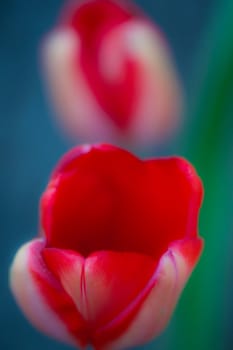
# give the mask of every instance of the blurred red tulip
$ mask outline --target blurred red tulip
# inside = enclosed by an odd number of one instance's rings
[[[181,89],[171,61],[169,49],[159,29],[136,7],[129,1],[103,0],[91,0],[87,1],[77,0],[68,3],[62,13],[58,24],[51,34],[47,37],[43,46],[43,58],[46,78],[49,88],[49,93],[54,104],[63,126],[70,135],[91,141],[113,140],[131,142],[144,145],[163,140],[176,127],[181,111]]]
[[[178,298],[200,255],[202,248],[202,242],[197,233],[198,214],[202,198],[202,186],[199,178],[190,164],[181,157],[142,161],[126,151],[106,145],[78,147],[72,150],[63,158],[54,172],[41,200],[41,237],[26,244],[17,253],[11,271],[11,286],[15,297],[28,319],[40,330],[60,340],[82,347],[90,344],[96,349],[123,349],[144,343],[156,336],[163,330],[170,318]]]

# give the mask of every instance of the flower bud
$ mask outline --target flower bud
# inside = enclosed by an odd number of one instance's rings
[[[124,150],[107,145],[77,147],[65,155],[55,170],[41,200],[41,224],[40,237],[24,245],[17,253],[11,269],[11,288],[18,303],[28,319],[41,331],[64,342],[83,348],[90,344],[97,350],[116,350],[144,344],[160,334],[169,321],[180,294],[201,253],[202,241],[198,236],[197,230],[198,214],[202,198],[202,185],[195,171],[187,161],[178,157],[142,161]]]
[[[54,30],[47,37],[43,46],[43,60],[46,79],[50,96],[63,127],[75,139],[79,138],[94,142],[115,140],[119,142],[136,143],[140,145],[145,145],[155,142],[161,142],[176,127],[181,111],[181,89],[171,59],[167,44],[159,29],[136,7],[129,1],[125,2],[112,0],[74,0],[66,5]]]

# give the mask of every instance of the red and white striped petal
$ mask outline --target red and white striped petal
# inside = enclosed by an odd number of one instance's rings
[[[115,350],[124,349],[146,343],[161,333],[166,326],[173,312],[182,290],[197,262],[200,256],[202,249],[202,239],[189,239],[179,242],[175,242],[161,258],[156,274],[156,282],[133,320],[123,335],[117,338],[117,340],[110,342],[103,347],[97,345],[97,349],[108,350]],[[102,332],[107,332],[107,329],[103,329]]]
[[[43,240],[36,239],[22,246],[18,251],[11,266],[10,279],[10,286],[14,296],[18,304],[29,321],[39,330],[47,335],[65,343],[72,345],[77,345],[78,343],[77,339],[69,332],[65,318],[59,317],[56,309],[49,304],[47,298],[42,292],[37,281],[36,282],[35,275],[31,272],[37,270],[38,274],[44,275],[44,282],[50,280],[54,279],[44,265],[42,261],[40,253],[44,246]],[[65,311],[71,307],[59,288],[55,283],[51,292],[55,301],[58,293],[59,295],[59,300],[57,300],[57,309]]]
[[[172,63],[169,49],[162,35],[159,30],[145,21],[135,20],[124,23],[114,30],[110,31],[106,36],[100,49],[100,57],[101,71],[104,79],[116,81],[124,74],[124,63],[128,60],[135,63],[136,71],[136,84],[137,98],[135,98],[131,116],[126,135],[131,141],[136,140],[140,144],[145,144],[162,141],[167,136],[177,127],[182,109],[182,96],[181,87],[175,70]]]
[[[56,30],[49,35],[44,43],[42,52],[43,56],[44,70],[45,68],[44,76],[48,86],[47,90],[53,104],[56,113],[63,128],[67,131],[69,135],[75,139],[79,137],[86,142],[87,138],[89,142],[99,142],[103,139],[109,141],[114,137],[115,131],[114,123],[107,115],[96,100],[86,80],[79,61],[80,57],[79,53],[80,47],[80,41],[78,35],[70,28]]]
[[[23,246],[18,252],[12,265],[11,274],[11,288],[16,299],[26,316],[35,327],[46,334],[69,344],[84,347],[91,342],[95,349],[108,350],[117,350],[142,344],[152,339],[164,329],[170,318],[180,294],[200,255],[202,248],[202,240],[197,238],[193,238],[174,242],[169,249],[161,258],[158,266],[152,258],[133,253],[99,252],[85,259],[74,252],[51,248],[45,248],[42,240],[35,240]],[[60,287],[60,281],[67,294]]]
[[[156,270],[157,262],[151,257],[135,253],[102,251],[92,254],[84,259],[74,252],[59,249],[49,248],[45,248],[42,253],[48,269],[60,280],[66,292],[70,295],[84,319],[88,321],[93,328],[93,334],[100,328],[107,324],[127,309],[129,304],[141,295],[141,301],[149,291],[153,283],[154,274]]]
[[[62,15],[63,20],[46,39],[42,47],[44,74],[51,100],[60,119],[62,127],[75,139],[79,138],[93,142],[98,142],[103,139],[108,142],[114,140],[119,142],[132,143],[143,145],[163,141],[177,126],[182,109],[182,89],[173,65],[170,52],[166,43],[159,30],[137,9],[131,3],[128,7],[124,2],[106,1],[78,1],[66,6]],[[92,31],[90,29],[92,24],[97,27]],[[95,20],[93,24],[93,10],[95,14]]]

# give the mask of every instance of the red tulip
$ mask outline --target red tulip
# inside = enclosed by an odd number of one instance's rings
[[[40,237],[23,246],[16,255],[11,272],[11,285],[15,298],[30,321],[42,331],[63,341],[82,347],[90,344],[96,349],[123,349],[148,342],[163,330],[170,318],[178,298],[200,255],[202,248],[202,242],[197,233],[198,213],[202,198],[202,186],[199,178],[192,167],[186,160],[177,157],[142,161],[124,150],[108,145],[78,147],[69,152],[61,161],[54,172],[41,200],[41,224]]]
[[[71,135],[94,141],[124,139],[146,144],[153,141],[160,141],[176,126],[181,109],[181,89],[172,64],[168,47],[159,29],[136,7],[129,1],[103,0],[77,0],[68,3],[62,13],[58,25],[48,37],[43,46],[45,73],[51,97],[63,125]]]

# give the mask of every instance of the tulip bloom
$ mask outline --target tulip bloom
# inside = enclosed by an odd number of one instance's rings
[[[41,222],[40,237],[24,245],[18,252],[13,263],[11,273],[11,286],[15,297],[28,319],[40,330],[58,339],[82,348],[90,344],[96,349],[123,349],[144,343],[156,336],[163,330],[170,318],[179,296],[199,257],[202,249],[202,242],[197,233],[198,213],[202,198],[202,185],[195,171],[187,161],[178,157],[142,161],[126,151],[109,145],[77,147],[70,151],[60,162],[54,172],[41,200]]]
[[[170,56],[168,47],[159,29],[136,7],[129,1],[103,0],[77,0],[67,4],[56,27],[46,39],[43,48],[43,59],[45,71],[45,77],[49,87],[48,91],[64,128],[74,137],[80,136],[86,141],[88,139],[93,142],[105,140],[112,141],[113,139],[138,143],[143,145],[149,142],[160,141],[176,126],[178,117],[181,111],[181,90]]]

